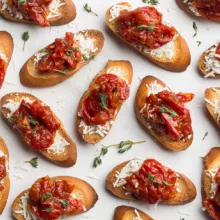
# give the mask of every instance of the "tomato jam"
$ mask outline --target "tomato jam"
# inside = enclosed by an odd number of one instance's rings
[[[168,139],[172,140],[177,141],[184,138],[188,138],[192,133],[191,119],[189,110],[184,107],[184,103],[192,100],[194,96],[193,94],[186,94],[180,93],[176,94],[172,92],[168,91],[163,91],[154,95],[152,94],[146,98],[146,107],[143,112],[144,115],[149,124],[149,126],[161,135],[165,135]]]
[[[82,105],[82,109],[81,111],[83,119],[88,125],[105,125],[106,122],[114,119],[116,110],[118,106],[126,100],[129,96],[130,89],[127,83],[123,79],[118,76],[114,74],[108,73],[100,75],[90,87],[90,93],[88,97],[83,100]]]
[[[6,72],[5,64],[4,60],[0,58],[0,89],[2,87],[4,80]]]
[[[82,212],[84,212],[83,201],[75,198],[71,195],[75,187],[74,185],[65,180],[54,180],[47,176],[37,180],[32,186],[30,190],[30,197],[29,204],[31,208],[35,215],[45,220],[50,220],[62,218],[67,215]]]
[[[3,187],[2,181],[6,176],[7,175],[6,162],[6,157],[5,156],[1,156],[0,159],[0,191],[4,190],[4,185]]]
[[[26,143],[34,150],[41,150],[45,149],[49,147],[53,144],[57,129],[60,127],[60,124],[54,116],[50,108],[47,106],[42,105],[40,101],[36,101],[32,103],[28,103],[23,99],[19,108],[14,113],[10,119],[14,126],[19,132]]]
[[[214,181],[215,181],[217,185],[217,189],[213,197],[210,198],[203,201],[203,205],[213,219],[218,220],[220,220],[220,199],[219,201],[220,195],[220,169],[218,169],[218,171],[214,177]]]
[[[163,24],[162,19],[162,14],[155,9],[157,8],[145,6],[147,7],[141,7],[136,9],[132,11],[125,10],[121,11],[120,15],[116,20],[116,26],[122,38],[126,41],[131,44],[141,44],[145,46],[149,49],[155,49],[160,47],[164,45],[173,40],[173,39],[177,32],[174,28]]]
[[[220,17],[220,1],[218,0],[193,0],[191,4],[192,4],[192,6],[196,7],[198,12],[200,15],[200,16],[204,17],[208,19],[219,19]]]
[[[164,166],[160,163],[157,161],[153,159],[148,159],[146,160],[145,160],[142,166],[139,171],[136,172],[132,175],[126,178],[126,185],[124,185],[125,189],[135,197],[138,199],[143,200],[149,203],[150,204],[154,204],[158,202],[160,200],[166,200],[172,198],[177,192],[176,183],[177,179],[177,175],[176,172]]]
[[[82,59],[82,55],[75,43],[74,38],[74,34],[70,32],[67,32],[65,37],[64,39],[60,38],[57,38],[54,43],[51,44],[45,48],[46,55],[42,57],[42,58],[38,63],[36,67],[40,72],[41,73],[50,73],[54,72],[66,74],[65,70],[68,68],[75,69],[77,65],[81,60]]]

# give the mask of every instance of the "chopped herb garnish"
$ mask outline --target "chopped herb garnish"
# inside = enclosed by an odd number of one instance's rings
[[[203,139],[202,140],[203,142],[208,135],[208,132],[207,131],[204,135]]]
[[[164,181],[163,180],[163,184],[167,186],[173,186],[173,184],[169,184],[168,182]]]
[[[180,216],[180,220],[185,220],[185,218],[181,217]]]
[[[84,61],[88,61],[88,60],[87,56],[83,54],[82,56],[84,60]]]
[[[66,53],[67,56],[71,56],[73,52],[72,48],[69,48]]]
[[[36,136],[36,131],[37,130],[33,129],[32,134],[32,136]]]
[[[143,3],[147,3],[152,5],[156,5],[159,4],[158,0],[142,0]]]
[[[60,219],[64,219],[65,217],[65,215],[63,214],[58,218]]]
[[[22,37],[23,42],[24,41],[23,47],[23,51],[24,51],[26,43],[29,39],[30,36],[28,30],[27,32],[23,32]]]
[[[92,55],[92,57],[91,55],[89,59],[91,60],[94,60],[96,56],[95,55]]]
[[[35,168],[39,167],[38,166],[38,157],[34,157],[36,158],[33,158],[29,161],[25,161],[25,163],[29,163]]]
[[[148,176],[147,176],[150,181],[154,183],[158,183],[154,176],[152,174],[148,173]]]
[[[41,198],[42,201],[44,201],[49,198],[53,197],[52,193],[48,192],[46,192],[46,194],[45,192]]]
[[[54,210],[52,208],[48,208],[44,210],[42,210],[48,213],[52,212]]]
[[[195,31],[195,32],[193,36],[194,38],[197,34],[198,30],[198,28],[195,22],[193,22],[193,28]]]
[[[179,115],[173,110],[169,110],[169,109],[165,107],[162,107],[158,110],[162,113],[169,113],[171,117],[174,117]]]
[[[119,148],[118,153],[124,153],[124,152],[129,150],[131,149],[133,145],[138,144],[146,142],[144,141],[135,142],[128,140],[126,141],[122,141],[118,144],[115,144],[107,146],[103,146],[99,155],[100,156],[95,157],[94,160],[93,165],[96,169],[97,166],[102,164],[102,159],[100,158],[108,153],[108,149],[111,147],[117,147]],[[128,147],[125,147],[126,146]]]
[[[28,105],[29,104],[23,103],[22,102],[22,106],[27,107]]]
[[[197,46],[200,46],[202,42],[201,41],[197,41]]]
[[[66,208],[69,204],[68,200],[64,200],[66,199],[62,200],[61,201],[62,208]]]
[[[138,25],[138,29],[141,30],[145,30],[146,29],[150,32],[154,31],[156,27],[155,26],[154,24],[150,24],[148,25]]]
[[[91,7],[86,3],[83,7],[84,7],[85,11],[89,12],[87,13],[92,13],[97,16],[98,16],[98,14],[92,11]]]
[[[18,5],[22,5],[22,4],[26,3],[26,0],[18,0]]]
[[[65,71],[60,70],[56,69],[54,69],[54,71],[59,73],[66,74],[68,73]]]
[[[100,97],[101,103],[100,104],[103,109],[108,109],[108,98],[106,94],[102,93],[100,93]]]
[[[19,118],[21,121],[23,117],[23,113],[21,111],[19,114]]]
[[[35,126],[39,125],[38,121],[34,120],[35,119],[30,119],[29,121],[31,125]]]

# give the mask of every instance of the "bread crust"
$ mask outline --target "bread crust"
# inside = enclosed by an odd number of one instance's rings
[[[176,173],[178,174],[177,183],[179,184],[179,188],[181,191],[176,193],[175,197],[172,198],[168,200],[166,200],[160,201],[164,204],[171,205],[179,205],[183,204],[188,203],[194,200],[197,194],[197,192],[195,186],[191,180],[187,177],[180,173]],[[106,186],[109,191],[114,195],[120,198],[133,201],[137,201],[137,199],[131,195],[125,195],[125,191],[123,187],[124,186],[118,187],[114,187],[113,184],[116,180],[116,172],[120,172],[121,170],[129,161],[127,161],[123,163],[118,165],[111,171],[109,173],[106,178]]]
[[[54,154],[53,152],[49,152],[46,150],[40,150],[37,152],[43,155],[43,156],[52,162],[58,165],[58,166],[67,167],[73,166],[76,162],[77,156],[77,152],[75,143],[74,143],[65,130],[61,122],[55,114],[53,112],[54,117],[58,120],[61,125],[60,129],[59,130],[59,134],[69,143],[68,147],[65,147],[64,153]],[[3,118],[7,120],[7,115],[10,111],[2,106],[8,102],[8,100],[19,101],[22,97],[26,97],[34,101],[39,100],[42,104],[43,102],[34,96],[30,94],[26,93],[10,93],[2,97],[0,104],[1,108],[1,111]]]
[[[8,197],[10,189],[10,183],[9,172],[7,172],[7,174],[5,178],[4,179],[4,185],[3,183],[4,190],[2,191],[0,191],[0,216],[4,210],[5,206],[7,202]],[[7,157],[8,165],[9,163],[9,154],[8,149],[3,139],[0,136],[0,149]]]
[[[61,14],[59,16],[52,18],[48,20],[51,27],[52,26],[57,26],[67,24],[74,20],[76,16],[76,9],[75,5],[72,0],[61,0],[61,3],[65,3],[65,5],[61,6],[60,9]],[[33,20],[22,19],[14,18],[16,17],[10,15],[10,13],[6,10],[2,10],[3,3],[0,3],[0,14],[6,19],[14,22],[32,24],[37,25],[37,23]]]
[[[29,58],[23,66],[20,71],[20,80],[23,85],[29,87],[46,87],[53,86],[62,82],[71,77],[85,65],[89,63],[91,60],[89,59],[86,61],[82,63],[78,63],[75,69],[70,69],[67,74],[62,74],[54,72],[50,74],[42,74],[37,71],[35,67],[34,62],[35,57],[33,54],[33,56]],[[104,45],[104,35],[100,31],[90,29],[92,30],[86,30],[78,32],[84,35],[87,34],[88,37],[91,38],[95,39],[94,47],[99,49],[95,52],[91,52],[90,56],[94,56],[98,55],[101,51]]]
[[[133,207],[127,206],[119,206],[117,207],[116,207],[114,215],[114,220],[133,220],[134,217],[136,217],[135,211],[136,209],[139,214],[142,220],[153,220],[153,218],[152,218],[145,213],[138,209]]]
[[[146,119],[140,111],[143,107],[141,104],[144,98],[144,101],[146,97],[148,92],[148,87],[147,89],[146,85],[149,85],[154,82],[157,81],[157,83],[164,87],[166,87],[166,84],[160,80],[155,77],[151,76],[147,76],[143,78],[136,94],[135,103],[135,110],[136,116],[138,120],[141,124],[161,145],[169,150],[174,151],[181,151],[185,150],[192,144],[193,138],[193,133],[189,140],[188,137],[185,141],[181,140],[177,141],[174,141],[167,139],[165,135],[163,136],[162,136],[155,131],[153,129],[149,128],[148,123]]]
[[[87,134],[83,135],[83,128],[79,126],[82,119],[78,114],[78,111],[79,113],[82,106],[82,103],[85,98],[89,96],[90,92],[90,88],[96,79],[96,78],[105,73],[109,68],[116,67],[120,67],[121,74],[122,73],[127,73],[126,78],[127,81],[129,85],[131,84],[133,75],[133,69],[131,63],[128,61],[119,60],[117,61],[113,60],[109,60],[107,64],[96,76],[92,81],[88,89],[83,95],[80,100],[80,101],[77,112],[77,125],[78,131],[80,135],[83,139],[84,141],[90,144],[94,144],[99,142],[108,134],[105,134],[102,138],[100,135],[96,134]],[[117,108],[117,114],[118,114],[123,104],[122,102]],[[109,126],[112,127],[112,125]],[[109,129],[108,133],[110,131]]]
[[[178,36],[174,41],[175,47],[175,53],[172,59],[173,60],[170,60],[166,58],[158,58],[154,56],[149,53],[145,53],[143,49],[139,49],[131,44],[128,43],[121,37],[113,23],[109,21],[110,17],[110,13],[111,7],[107,10],[106,15],[106,22],[108,26],[113,32],[116,36],[126,43],[131,47],[135,49],[150,61],[160,67],[166,70],[173,72],[181,72],[185,71],[188,66],[189,66],[191,61],[191,57],[189,49],[187,44],[180,34]],[[130,4],[126,2],[120,2],[122,3],[118,3],[118,5],[125,5],[130,6]]]
[[[86,209],[86,211],[79,213],[71,213],[70,217],[71,216],[75,216],[73,215],[81,214],[88,211],[94,206],[98,199],[98,196],[96,192],[92,186],[88,183],[81,179],[69,176],[59,176],[55,177],[52,177],[52,179],[57,180],[65,180],[70,182],[70,183],[75,185],[75,188],[73,192],[75,194],[76,198],[82,200],[84,205]],[[29,192],[30,189],[27,189],[18,195],[13,202],[11,207],[12,209],[12,214],[16,220],[24,220],[26,219],[20,214],[14,212],[16,211],[20,211],[21,210],[20,205],[20,199],[24,194]]]

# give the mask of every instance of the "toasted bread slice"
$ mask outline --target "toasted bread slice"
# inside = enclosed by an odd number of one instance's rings
[[[59,8],[60,15],[52,18],[48,19],[50,26],[55,26],[67,24],[74,20],[76,16],[76,9],[75,5],[72,0],[60,0],[61,4],[65,3],[64,4],[64,5]],[[36,22],[34,20],[30,19],[23,19],[25,18],[20,19],[10,14],[8,10],[3,10],[3,3],[0,2],[0,13],[5,19],[10,20],[15,22],[32,24],[36,24]]]
[[[92,59],[78,63],[75,69],[68,69],[67,73],[66,74],[62,74],[55,72],[48,74],[43,74],[36,70],[34,63],[35,58],[34,54],[32,57],[28,59],[26,63],[23,66],[20,71],[20,80],[23,85],[30,87],[46,87],[53,86],[64,81],[72,76],[85,65],[89,63]],[[104,45],[104,36],[101,31],[95,30],[85,30],[80,32],[83,36],[87,36],[89,38],[94,39],[94,48],[98,49],[94,52],[90,52],[90,57],[92,57],[98,55],[102,49]]]
[[[176,193],[175,197],[172,198],[168,200],[163,200],[162,203],[169,205],[178,205],[188,203],[194,200],[197,194],[196,189],[194,185],[191,180],[184,175],[180,173],[178,173],[178,175],[177,182],[180,190]],[[108,190],[114,195],[120,198],[128,200],[133,200],[133,201],[137,200],[136,198],[131,195],[125,194],[126,192],[123,186],[118,187],[114,187],[113,184],[116,180],[116,174],[122,170],[122,168],[130,161],[127,161],[123,163],[118,165],[107,175],[106,180],[106,185]]]
[[[216,124],[220,127],[219,115],[218,112],[215,112],[215,107],[212,104],[214,104],[215,104],[216,99],[218,101],[220,101],[220,87],[215,87],[211,88],[207,88],[205,91],[205,96],[206,106],[210,114],[214,120]],[[210,102],[212,103],[211,105],[210,103],[207,103]]]
[[[143,220],[153,220],[152,218],[140,210],[133,207],[125,206],[118,206],[115,210],[114,216],[114,220],[132,220],[136,217],[140,217]],[[137,216],[138,215],[140,216]]]
[[[136,47],[133,45],[126,42],[129,45],[134,48],[150,61],[160,67],[166,70],[174,72],[180,72],[185,71],[188,66],[190,65],[191,59],[190,51],[186,42],[181,36],[179,33],[177,37],[174,41],[174,47],[175,49],[174,54],[171,60],[165,57],[158,58],[150,53],[148,53],[144,52],[144,48],[141,49]],[[115,25],[114,21],[115,20],[111,21],[111,13],[110,13],[112,6],[107,10],[106,15],[106,22],[108,26],[116,35],[118,37],[125,42],[118,32]],[[127,2],[123,2],[116,4],[119,5],[124,5],[130,7],[131,5]]]
[[[2,180],[4,181],[3,183],[3,187],[4,187],[3,191],[0,191],[0,213],[1,215],[3,211],[7,202],[8,197],[10,189],[10,184],[9,173],[7,170],[7,174],[6,177]],[[3,139],[0,136],[0,151],[2,155],[3,153],[6,157],[6,162],[7,160],[6,166],[9,166],[9,153],[6,145]],[[9,167],[6,168],[9,169]]]
[[[209,51],[214,47],[216,46],[214,45],[212,46],[202,53],[198,62],[198,69],[200,74],[206,78],[220,78],[220,74],[211,74],[209,73],[213,70],[208,70],[207,72],[207,68],[205,64],[206,60],[207,51]]]
[[[77,199],[82,200],[85,208],[85,212],[89,211],[95,204],[97,202],[98,198],[98,196],[96,192],[92,186],[86,182],[80,179],[74,177],[66,176],[56,176],[58,177],[54,177],[51,179],[58,180],[65,180],[75,185],[75,188],[73,192],[72,192],[76,198]],[[18,195],[15,199],[11,207],[12,209],[12,215],[18,220],[25,220],[24,216],[22,214],[22,209],[21,197],[22,197],[29,194],[29,188]],[[83,214],[81,213],[72,213],[71,216],[79,214]],[[30,212],[30,209],[27,210]]]
[[[107,64],[96,76],[91,83],[89,88],[88,89],[83,95],[81,98],[78,108],[78,111],[76,112],[80,112],[82,105],[83,100],[89,96],[90,92],[90,88],[98,76],[99,77],[101,74],[110,73],[112,72],[107,70],[114,69],[118,69],[118,75],[121,75],[122,79],[123,77],[129,85],[131,84],[133,75],[133,69],[131,64],[129,61],[125,61],[121,60],[119,61],[109,60]],[[83,127],[80,126],[80,121],[81,123],[82,118],[78,113],[77,115],[77,126],[79,134],[81,135],[85,142],[89,143],[90,144],[94,144],[99,142],[107,135],[110,130],[112,126],[112,124],[108,125],[110,126],[110,129],[102,136],[96,133],[92,134],[83,134]],[[121,108],[123,103],[122,103],[120,104],[119,104],[116,111],[117,113],[117,115]]]
[[[135,104],[135,108],[136,116],[138,120],[154,138],[158,141],[166,148],[172,151],[181,151],[186,150],[192,143],[193,139],[193,135],[192,133],[191,137],[184,140],[174,141],[167,139],[166,136],[162,136],[159,134],[153,129],[148,126],[148,123],[146,119],[140,111],[145,106],[142,106],[143,100],[145,100],[148,93],[148,89],[146,85],[150,85],[150,84],[155,82],[155,81],[163,87],[167,87],[168,88],[165,83],[158,79],[152,76],[147,76],[142,79],[142,80],[136,95]]]
[[[6,72],[7,70],[7,68],[10,62],[12,56],[14,45],[12,35],[5,31],[0,31],[0,53],[4,54],[7,60],[7,62],[5,62],[6,68]],[[1,89],[1,84],[0,87]]]
[[[61,126],[58,131],[60,136],[67,142],[70,144],[66,146],[65,145],[63,152],[56,153],[56,152],[45,150],[39,150],[39,154],[40,153],[49,160],[54,163],[60,166],[64,167],[68,167],[72,166],[76,163],[77,155],[76,145],[75,144],[69,136],[65,130],[61,122],[53,112],[54,117],[60,122]],[[0,104],[3,118],[8,119],[8,115],[11,111],[3,106],[9,102],[9,100],[10,100],[14,102],[19,102],[24,98],[28,98],[32,101],[39,101],[43,104],[45,105],[44,103],[34,96],[30,94],[26,93],[10,93],[2,97]]]

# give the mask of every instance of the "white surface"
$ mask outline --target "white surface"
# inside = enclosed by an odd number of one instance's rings
[[[5,220],[11,219],[11,211],[10,207],[14,198],[22,191],[30,186],[39,177],[47,175],[72,175],[88,181],[96,190],[99,196],[98,202],[91,211],[80,216],[72,217],[71,219],[82,219],[87,218],[95,220],[108,220],[112,219],[114,208],[119,205],[130,205],[142,209],[157,220],[179,220],[181,216],[188,220],[202,220],[207,219],[201,209],[201,177],[202,163],[201,156],[205,155],[211,147],[218,146],[219,142],[219,135],[218,130],[208,115],[203,97],[205,88],[212,86],[220,86],[218,80],[205,79],[198,74],[196,67],[200,54],[218,40],[219,32],[219,24],[190,17],[179,9],[174,0],[161,0],[160,8],[168,20],[173,23],[187,41],[192,55],[192,62],[189,68],[184,73],[171,73],[152,65],[141,56],[117,39],[106,27],[104,17],[106,9],[118,1],[88,0],[75,0],[78,14],[76,20],[70,25],[48,28],[41,28],[36,26],[14,23],[0,19],[0,29],[9,31],[14,38],[15,44],[14,55],[9,67],[3,89],[0,92],[1,96],[10,92],[29,92],[41,99],[52,108],[64,124],[66,129],[77,145],[78,153],[78,160],[76,166],[71,168],[61,168],[39,157],[39,166],[36,170],[23,162],[37,155],[36,153],[29,150],[21,141],[17,133],[7,128],[4,122],[0,120],[0,134],[5,140],[10,152],[10,164],[11,190],[7,205],[0,219]],[[188,176],[195,183],[198,193],[197,197],[192,203],[182,206],[172,206],[158,205],[156,210],[144,203],[134,202],[128,202],[115,197],[105,190],[105,178],[108,172],[116,165],[134,157],[142,159],[149,157],[154,157]],[[139,79],[149,74],[153,75],[164,81],[176,92],[191,92],[195,93],[195,99],[187,105],[191,112],[195,137],[192,145],[188,150],[178,153],[169,152],[160,147],[141,127],[135,118],[134,107],[135,94],[140,83]],[[105,65],[108,59],[126,59],[131,61],[134,69],[134,75],[130,97],[122,108],[110,133],[101,143],[94,146],[87,145],[79,138],[76,130],[75,121],[79,99],[93,78]],[[57,86],[41,89],[31,89],[21,86],[19,79],[19,71],[24,62],[37,51],[53,41],[57,37],[63,37],[66,31],[77,31],[88,28],[92,28],[102,30],[106,39],[104,49],[96,59],[79,71],[76,75]],[[103,160],[103,164],[96,169],[92,168],[92,162],[102,145],[114,144],[127,139],[135,141],[146,140],[145,144],[137,145],[124,155],[117,154],[116,149],[110,149],[108,153]],[[25,52],[22,52],[23,42],[20,35],[25,31],[30,31],[30,39],[26,44]],[[87,2],[100,17],[89,14],[83,10],[83,5]],[[194,31],[192,26],[194,20],[198,27],[198,35],[193,39]],[[210,133],[203,142],[202,139],[206,132]],[[137,4],[142,4],[142,0],[132,0]],[[89,178],[88,176],[97,176],[98,180]],[[203,41],[198,48],[196,41]],[[14,168],[19,166],[23,168]]]

